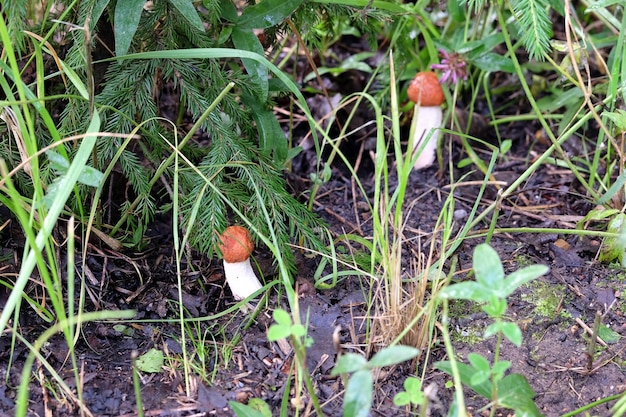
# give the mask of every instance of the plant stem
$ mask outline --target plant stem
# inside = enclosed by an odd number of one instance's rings
[[[588,344],[587,354],[588,358],[587,365],[587,370],[590,372],[593,368],[593,363],[598,335],[602,318],[602,315],[598,310],[595,315],[593,330]]]
[[[458,410],[457,413],[457,417],[467,417],[464,399],[463,386],[456,362],[454,349],[451,342],[450,335],[448,331],[448,300],[444,298],[442,304],[442,312],[441,321],[437,326],[441,331],[447,353],[449,358],[455,389],[455,399],[457,403]]]

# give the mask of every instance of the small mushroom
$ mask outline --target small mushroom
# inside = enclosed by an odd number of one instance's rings
[[[254,248],[250,234],[247,229],[241,226],[229,226],[219,237],[220,242],[219,249],[223,256],[223,260],[225,277],[235,299],[240,300],[246,298],[258,290],[262,287],[251,265],[250,256]]]
[[[437,76],[433,71],[425,71],[423,72],[418,72],[409,85],[407,92],[408,98],[415,103],[411,129],[413,147],[412,148],[413,155],[418,152],[420,152],[418,157],[414,165],[415,170],[431,166],[435,159],[435,152],[437,147],[439,132],[443,119],[441,106],[445,98]],[[428,141],[425,145],[424,142],[428,137]]]

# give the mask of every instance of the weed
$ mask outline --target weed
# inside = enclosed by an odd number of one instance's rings
[[[468,281],[449,285],[438,294],[444,301],[444,310],[448,299],[459,299],[470,300],[480,304],[482,310],[494,321],[483,331],[485,339],[496,335],[497,339],[492,365],[484,356],[473,352],[468,355],[469,365],[452,361],[440,361],[434,366],[450,374],[479,394],[491,401],[491,416],[495,415],[498,407],[512,408],[517,413],[528,415],[541,416],[533,401],[534,393],[524,376],[515,373],[505,376],[505,372],[510,368],[511,362],[500,359],[500,349],[504,337],[519,347],[523,341],[521,331],[516,324],[503,320],[507,307],[507,298],[522,285],[548,272],[548,267],[541,265],[532,265],[516,271],[505,277],[501,260],[495,251],[489,245],[481,244],[475,248],[473,256],[473,269],[476,281]],[[465,413],[461,395],[456,395],[457,407]],[[457,393],[462,388],[457,385]],[[449,343],[446,348],[450,349]]]
[[[365,417],[369,415],[372,403],[374,382],[372,372],[375,368],[379,368],[394,365],[411,359],[417,356],[419,351],[412,347],[398,345],[387,347],[379,351],[368,361],[363,356],[353,353],[344,353],[337,360],[331,375],[344,375],[345,392],[344,399],[344,417]],[[352,373],[352,374],[345,383],[345,374]],[[416,394],[411,390],[414,396]]]

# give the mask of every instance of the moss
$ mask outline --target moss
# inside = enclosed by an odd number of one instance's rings
[[[513,259],[514,264],[515,266],[514,270],[517,270],[527,266],[533,265],[537,264],[530,257],[520,253],[516,255]]]
[[[571,314],[562,308],[564,294],[567,294],[565,285],[561,284],[553,284],[538,280],[534,280],[526,286],[530,292],[521,295],[521,299],[535,306],[534,311],[535,316],[540,316],[552,319],[559,317],[566,318],[571,318]]]
[[[467,300],[453,300],[449,305],[449,317],[459,319],[465,317],[478,313],[482,311],[480,304],[473,301]]]
[[[472,326],[470,327],[457,329],[451,332],[451,336],[453,344],[462,343],[470,346],[483,341],[484,339],[482,336],[482,327],[478,326]]]
[[[462,324],[451,327],[451,336],[453,343],[462,343],[468,345],[472,345],[484,340],[482,334],[484,329],[482,324],[480,325],[474,325],[472,320],[466,325]],[[449,304],[449,316],[457,320],[463,321],[463,319],[481,312],[480,304],[469,300],[455,300]]]

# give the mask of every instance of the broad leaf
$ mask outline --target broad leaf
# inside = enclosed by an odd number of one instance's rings
[[[393,401],[394,405],[399,406],[399,407],[407,405],[411,403],[411,399],[409,394],[406,392],[399,392],[394,396]]]
[[[419,354],[419,349],[407,346],[398,345],[394,346],[390,346],[380,351],[373,356],[368,363],[368,368],[381,367],[393,365],[412,359]]]
[[[248,95],[242,95],[242,101],[252,110],[252,114],[257,126],[259,137],[259,147],[269,155],[271,154],[277,168],[282,168],[287,159],[288,151],[288,142],[285,134],[280,126],[276,117],[272,110],[265,105],[260,103],[254,98]]]
[[[249,59],[242,58],[246,71],[254,82],[259,86],[258,93],[258,98],[261,103],[266,103],[268,95],[268,67],[261,62]],[[264,50],[258,38],[251,29],[246,29],[238,26],[233,28],[231,38],[236,48],[256,53],[262,56],[264,55]]]
[[[545,274],[550,270],[546,265],[531,265],[518,270],[508,275],[499,289],[498,296],[502,298],[506,298],[522,285]]]
[[[507,339],[518,347],[520,347],[522,343],[522,334],[520,328],[514,323],[506,322],[502,324],[501,330],[503,334]]]
[[[269,341],[275,341],[286,338],[291,336],[292,330],[290,326],[287,326],[274,324],[270,326],[268,330],[267,337]]]
[[[114,31],[116,55],[119,56],[126,55],[136,31],[142,14],[145,1],[143,0],[126,0],[122,1],[118,1],[115,8],[114,17]]]
[[[472,60],[472,64],[478,68],[488,72],[494,72],[499,71],[511,73],[515,73],[515,67],[511,59],[495,53],[491,52],[486,53],[482,54]]]
[[[291,326],[292,322],[291,317],[288,312],[282,309],[277,308],[273,312],[272,316],[276,323],[285,326]]]
[[[495,289],[499,286],[505,275],[500,258],[495,250],[486,244],[480,244],[474,249],[473,256],[473,269],[476,276],[476,280],[485,287]]]
[[[229,404],[232,409],[237,417],[265,417],[263,413],[247,405],[234,401],[229,401]]]
[[[410,393],[419,392],[421,391],[422,383],[420,379],[418,378],[413,377],[409,377],[404,381],[403,386],[406,391]]]
[[[182,15],[183,15],[188,22],[199,31],[204,32],[204,26],[202,21],[199,16],[197,11],[194,6],[192,1],[188,0],[168,0],[178,11]]]
[[[93,167],[86,165],[82,170],[78,179],[78,182],[88,186],[97,187],[99,186],[103,176],[103,173]],[[51,167],[59,174],[65,174],[70,166],[69,161],[64,157],[55,151],[49,150],[45,152],[51,164]]]
[[[439,296],[443,298],[454,299],[462,299],[480,302],[489,301],[490,297],[489,291],[482,285],[474,281],[469,281],[450,285],[439,292]]]
[[[467,358],[470,363],[476,370],[485,371],[490,371],[490,364],[488,360],[481,355],[477,353],[471,352],[473,353],[468,354]]]
[[[250,6],[244,9],[236,25],[243,29],[268,28],[279,24],[292,14],[293,11],[305,1],[303,0],[264,0],[252,6]]]
[[[164,356],[162,351],[153,348],[148,351],[136,359],[135,363],[136,367],[142,372],[153,373],[157,373],[161,371],[164,363]]]
[[[502,406],[514,410],[516,417],[542,417],[541,413],[533,401],[535,393],[525,378],[525,377],[519,374],[510,374],[501,380],[498,385],[499,402]]]
[[[613,344],[618,342],[620,338],[621,337],[619,333],[617,333],[604,324],[601,324],[598,331],[598,336],[607,343],[609,343]]]
[[[291,334],[296,337],[301,337],[306,335],[306,328],[304,325],[300,324],[294,324],[291,328]]]
[[[372,400],[373,386],[373,379],[370,370],[363,370],[354,373],[348,382],[344,398],[344,404],[343,417],[367,417],[370,412]]]
[[[507,307],[507,302],[505,298],[499,298],[499,294],[493,294],[492,292],[490,299],[488,300],[488,304],[486,304],[481,307],[483,311],[485,311],[490,317],[495,318],[501,318],[505,314]]]
[[[504,375],[504,374],[511,366],[511,362],[509,361],[500,361],[496,363],[495,363],[491,371],[491,372],[494,376],[494,381],[498,381],[502,379]]]
[[[479,384],[471,384],[472,377],[476,370],[472,367],[463,363],[457,362],[457,367],[462,383],[468,386],[478,394],[486,398],[491,398],[492,392],[492,385],[490,381],[485,381]],[[441,361],[435,363],[434,367],[452,376],[452,368],[449,361]]]
[[[340,356],[337,361],[332,371],[331,375],[338,375],[343,373],[347,373],[354,372],[366,369],[367,364],[367,360],[363,356],[353,353],[345,353]]]

